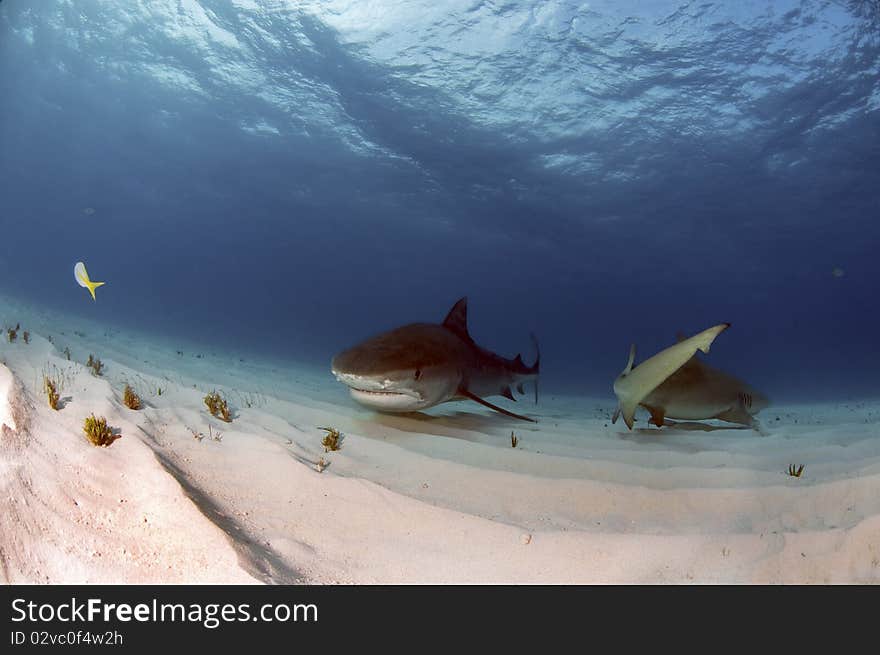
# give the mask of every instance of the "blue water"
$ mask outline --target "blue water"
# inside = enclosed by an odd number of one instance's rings
[[[412,320],[439,321],[459,296],[469,296],[471,332],[486,347],[531,361],[530,329],[541,339],[543,388],[607,396],[634,340],[644,356],[672,342],[677,331],[692,333],[724,320],[734,324],[714,345],[710,359],[778,399],[837,399],[880,394],[880,302],[880,5],[874,1],[633,2],[364,0],[4,0],[0,8],[0,291],[65,312],[161,335],[195,338],[231,352],[258,351],[289,361],[327,365],[332,354],[371,334]],[[94,304],[72,278],[73,264],[85,260],[93,279],[108,281]]]

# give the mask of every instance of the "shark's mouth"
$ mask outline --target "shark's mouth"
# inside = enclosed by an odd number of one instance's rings
[[[350,394],[353,399],[361,404],[381,411],[398,412],[412,411],[423,408],[424,402],[420,394],[411,392],[367,390],[350,387]]]
[[[422,408],[424,404],[424,396],[415,389],[399,389],[389,388],[392,383],[388,380],[381,380],[334,372],[338,380],[348,386],[352,398],[361,404],[376,409],[386,411],[411,411]]]
[[[395,396],[404,395],[410,397],[414,397],[418,398],[417,395],[401,392],[395,391],[381,391],[361,389],[354,387],[350,387],[350,391],[372,396]]]
[[[354,395],[369,397],[404,397],[419,401],[422,399],[420,394],[413,392],[368,390],[355,387],[350,387],[350,392]]]

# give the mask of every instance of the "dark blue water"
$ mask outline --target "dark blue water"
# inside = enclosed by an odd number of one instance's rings
[[[710,358],[778,399],[833,399],[880,394],[880,301],[880,5],[876,2],[578,2],[182,0],[4,0],[0,10],[0,291],[111,324],[202,340],[219,348],[265,352],[286,360],[326,364],[335,352],[372,333],[414,320],[439,320],[460,295],[470,296],[471,332],[479,342],[510,357],[520,350],[530,360],[529,330],[542,340],[544,388],[608,395],[633,340],[644,356],[672,342],[678,329],[691,333],[725,320],[734,324],[714,345]],[[93,279],[108,281],[94,304],[73,279],[72,267],[85,260]]]

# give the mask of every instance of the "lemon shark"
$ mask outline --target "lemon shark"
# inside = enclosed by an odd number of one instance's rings
[[[539,351],[533,366],[527,366],[519,354],[513,359],[506,359],[477,345],[469,334],[467,324],[467,297],[457,301],[441,324],[412,323],[375,336],[336,355],[331,361],[331,371],[338,380],[349,387],[352,398],[361,404],[379,411],[397,413],[418,411],[444,402],[469,399],[511,417],[534,422],[534,419],[511,412],[485,400],[487,396],[501,395],[515,401],[512,389],[524,394],[523,382],[534,382],[536,403],[540,356]],[[536,349],[538,341],[532,336]]]
[[[627,426],[632,430],[635,408],[640,405],[651,413],[650,423],[663,427],[665,418],[692,420],[718,419],[759,429],[753,415],[769,404],[767,398],[740,380],[706,364],[696,357],[697,350],[707,354],[714,339],[731,324],[725,323],[711,327],[687,339],[680,335],[676,344],[664,350],[633,368],[635,356],[635,344],[631,348],[627,366],[614,383],[614,390],[619,400],[619,407],[611,420],[615,422],[621,413]]]

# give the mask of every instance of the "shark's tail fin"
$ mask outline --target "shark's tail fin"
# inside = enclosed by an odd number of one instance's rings
[[[538,378],[540,366],[540,350],[538,341],[536,335],[533,333],[529,333],[535,347],[536,355],[535,362],[529,371],[535,375],[534,383],[535,399],[536,405],[538,401]]]
[[[537,404],[538,396],[538,377],[540,370],[540,350],[537,339],[534,333],[529,333],[535,347],[536,353],[536,358],[533,366],[527,366],[523,360],[521,354],[517,354],[513,361],[513,369],[518,376],[529,377],[534,381],[535,391],[535,401]],[[517,386],[518,393],[524,393],[522,380]]]

